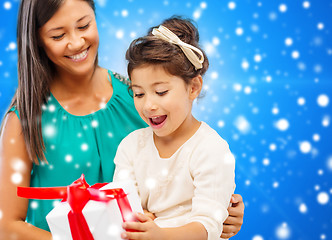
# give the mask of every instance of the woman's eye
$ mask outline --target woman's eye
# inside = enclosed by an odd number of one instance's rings
[[[167,92],[168,94],[168,90],[164,90],[166,91],[156,92],[159,96],[162,96],[166,94]]]
[[[134,97],[141,98],[145,95],[142,93],[136,93],[135,92]]]
[[[87,24],[81,27],[78,27],[78,29],[83,30],[88,28],[90,23]]]
[[[64,32],[63,34],[55,36],[52,36],[52,39],[57,40],[63,39],[61,38],[64,36]]]

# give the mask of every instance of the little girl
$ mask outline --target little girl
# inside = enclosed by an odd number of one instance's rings
[[[114,180],[132,179],[136,185],[142,202],[142,207],[156,216],[154,220],[143,214],[137,214],[138,222],[124,223],[123,228],[127,231],[121,234],[123,239],[207,239],[211,240],[219,239],[222,232],[222,224],[228,215],[227,209],[235,186],[234,179],[235,160],[229,149],[228,144],[210,127],[204,122],[199,121],[192,116],[192,102],[198,97],[202,88],[202,78],[208,67],[208,60],[202,49],[198,45],[199,35],[197,30],[189,20],[174,17],[164,21],[158,28],[152,28],[147,36],[134,40],[127,51],[128,71],[136,109],[143,120],[147,123],[149,127],[137,130],[128,135],[119,145],[115,159],[116,168]]]

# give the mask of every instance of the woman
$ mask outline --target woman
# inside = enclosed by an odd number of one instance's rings
[[[2,217],[0,223],[0,239],[52,239],[45,218],[46,214],[53,208],[54,201],[30,201],[16,197],[16,186],[24,186],[43,187],[68,185],[84,173],[89,184],[112,181],[114,168],[113,158],[119,142],[128,134],[134,130],[146,126],[137,113],[132,100],[127,91],[126,79],[97,65],[99,40],[94,9],[94,2],[90,0],[22,0],[18,17],[17,39],[18,53],[18,89],[12,101],[9,112],[5,117],[2,125],[0,155],[1,162],[0,175],[0,208]],[[241,206],[230,209],[241,213],[227,219],[231,235],[236,234],[241,227],[243,214],[243,204],[241,199],[236,201]]]

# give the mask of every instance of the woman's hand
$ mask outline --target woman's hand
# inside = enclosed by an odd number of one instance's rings
[[[122,226],[126,231],[121,234],[121,238],[124,239],[138,240],[139,239],[160,240],[164,239],[164,230],[155,224],[153,220],[149,217],[144,214],[140,213],[135,213],[135,216],[139,222],[124,222]]]
[[[232,204],[228,209],[229,215],[228,217],[223,224],[223,231],[220,237],[222,238],[226,238],[226,239],[234,236],[239,232],[243,223],[244,209],[244,205],[243,200],[241,195],[237,194],[233,194],[231,198],[231,202]]]

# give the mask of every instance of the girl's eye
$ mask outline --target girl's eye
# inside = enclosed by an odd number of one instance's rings
[[[64,36],[64,32],[63,34],[56,36],[52,36],[52,39],[57,40],[63,39],[61,38]]]
[[[162,96],[166,94],[167,92],[168,94],[168,90],[167,90],[160,92],[155,92],[160,96]]]
[[[145,95],[142,93],[134,93],[134,97],[139,98],[141,98]]]
[[[88,28],[90,23],[87,23],[87,24],[81,27],[78,27],[78,29],[83,30]]]

